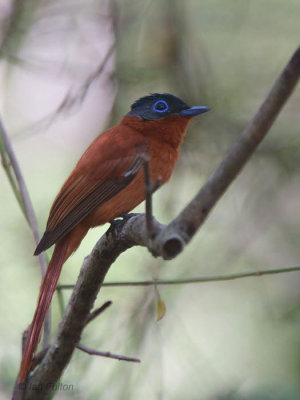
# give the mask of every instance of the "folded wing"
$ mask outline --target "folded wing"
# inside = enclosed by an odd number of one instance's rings
[[[67,234],[81,221],[89,214],[104,203],[113,197],[128,185],[135,177],[144,162],[144,157],[148,150],[146,143],[135,140],[135,143],[130,143],[130,140],[124,145],[116,143],[106,147],[105,142],[99,145],[99,150],[106,150],[102,156],[95,157],[95,145],[92,155],[89,147],[68,179],[57,196],[51,209],[47,224],[47,228],[42,238],[35,251],[35,255],[39,254],[51,246]]]

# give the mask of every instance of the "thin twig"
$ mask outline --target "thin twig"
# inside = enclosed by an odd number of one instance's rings
[[[108,358],[120,360],[119,361],[133,362],[138,363],[140,362],[140,359],[132,357],[129,357],[112,353],[110,352],[96,351],[89,348],[81,344],[78,344],[76,347],[80,350],[90,355],[94,355]]]
[[[190,284],[197,283],[202,283],[234,280],[244,278],[255,277],[259,277],[265,275],[272,275],[300,271],[300,266],[293,267],[283,268],[264,270],[260,270],[251,272],[238,273],[234,274],[218,275],[198,277],[182,279],[168,279],[140,281],[127,281],[119,282],[121,281],[104,282],[102,286],[105,287],[112,287],[139,286],[172,285]],[[61,290],[66,290],[73,289],[75,285],[69,284],[62,284],[59,286]]]
[[[11,169],[11,163],[8,157],[5,146],[3,140],[3,136],[2,134],[3,130],[2,125],[0,119],[0,125],[1,123],[0,130],[0,144],[1,162],[8,179],[15,196],[22,212],[26,220],[28,221],[23,203],[16,183],[14,175]]]
[[[150,165],[149,163],[150,159],[150,155],[146,154],[144,157],[144,162],[143,166],[144,170],[145,192],[145,206],[146,224],[149,240],[151,242],[154,236],[153,225],[152,201],[152,186],[150,169]]]
[[[102,306],[90,313],[89,317],[87,318],[86,325],[87,325],[91,322],[108,308],[112,303],[111,301],[106,301]],[[45,347],[41,350],[41,351],[34,355],[32,362],[32,366],[31,369],[33,370],[37,365],[41,363],[41,362],[45,356],[49,348],[49,346]],[[22,354],[25,347],[29,331],[29,329],[26,329],[23,333],[22,340],[23,338]],[[59,292],[61,295],[61,290]],[[113,358],[117,358],[115,357],[110,357]]]
[[[36,246],[40,240],[40,235],[36,218],[28,190],[15,154],[7,133],[0,117],[0,131],[4,148],[1,153],[4,163],[7,155],[9,162],[5,170],[12,185],[14,192],[29,225],[33,234],[34,239]],[[44,347],[48,346],[50,339],[50,329],[51,321],[50,312],[48,312],[44,327],[43,345]],[[47,268],[47,260],[44,252],[39,255],[39,261],[42,277],[44,276]],[[12,174],[10,168],[12,169],[14,176]],[[3,151],[6,154],[2,154]],[[13,180],[14,184],[12,184]]]
[[[90,323],[91,322],[102,313],[110,306],[111,306],[112,302],[111,301],[107,301],[100,307],[90,313],[87,319],[86,324],[86,325]]]
[[[151,179],[150,162],[150,157],[149,152],[143,156],[144,160],[143,168],[144,168],[145,195],[145,205],[146,225],[148,234],[149,242],[149,247],[151,247],[151,243],[155,236],[155,231],[153,223],[153,217],[152,196],[153,194],[161,184],[161,180],[159,179],[153,184]]]

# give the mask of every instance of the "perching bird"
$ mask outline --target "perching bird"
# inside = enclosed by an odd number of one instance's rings
[[[25,382],[32,365],[32,359],[38,345],[43,324],[64,263],[77,248],[90,228],[107,223],[124,213],[129,212],[145,199],[144,175],[142,166],[143,162],[143,154],[148,153],[150,160],[150,173],[152,182],[159,181],[161,185],[169,180],[179,155],[179,149],[184,137],[189,121],[196,115],[206,112],[210,109],[203,106],[189,107],[182,99],[170,94],[159,94],[155,93],[141,98],[132,104],[130,112],[123,117],[119,124],[109,129],[102,134],[89,146],[60,190],[51,208],[45,232],[35,251],[35,256],[55,244],[55,248],[41,285],[37,306],[30,328],[17,382]]]

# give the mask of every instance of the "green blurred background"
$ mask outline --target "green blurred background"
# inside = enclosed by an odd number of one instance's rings
[[[209,106],[213,111],[193,120],[183,146],[182,155],[171,181],[154,196],[154,214],[163,223],[169,222],[193,196],[252,117],[291,55],[299,44],[300,30],[300,0],[186,0],[50,1],[42,0],[0,1],[0,104],[1,114],[20,163],[42,231],[53,199],[82,152],[99,133],[119,120],[135,99],[151,92],[170,92],[182,97],[188,104]],[[142,364],[133,364],[89,356],[77,350],[61,381],[72,389],[58,391],[57,399],[158,399],[287,400],[300,398],[300,320],[299,293],[300,273],[294,273],[224,282],[159,287],[159,292],[167,308],[166,316],[158,323],[155,319],[156,290],[152,287],[103,288],[97,299],[97,305],[112,299],[113,305],[84,331],[82,343],[89,347],[139,357]],[[300,265],[300,139],[299,130],[300,93],[297,89],[257,152],[214,210],[204,226],[179,258],[168,262],[152,258],[144,248],[135,248],[120,257],[110,270],[106,280],[176,279]],[[1,244],[0,263],[0,399],[9,397],[19,365],[21,333],[30,321],[35,307],[40,280],[38,261],[32,257],[34,242],[4,172],[0,169]],[[75,255],[67,262],[60,279],[61,283],[75,283],[83,258],[108,226],[90,232]],[[56,295],[53,304],[53,334],[60,318]],[[110,55],[104,65],[103,60],[110,50]],[[65,302],[71,293],[65,291]]]

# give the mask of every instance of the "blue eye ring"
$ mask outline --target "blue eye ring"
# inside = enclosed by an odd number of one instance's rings
[[[169,107],[168,108],[168,103],[164,100],[159,100],[155,102],[153,106],[153,111],[160,113],[163,113],[167,112]],[[164,105],[164,108],[159,107],[158,109],[158,106],[160,104]]]

